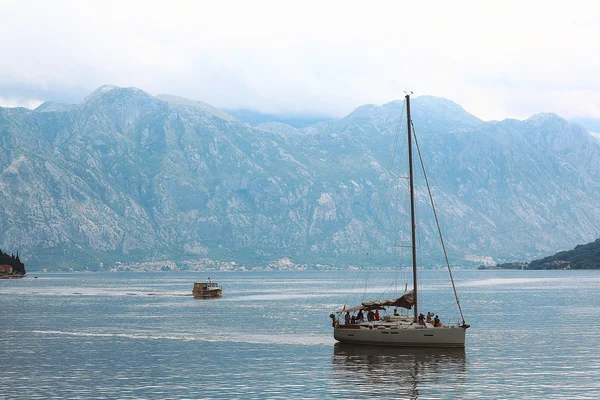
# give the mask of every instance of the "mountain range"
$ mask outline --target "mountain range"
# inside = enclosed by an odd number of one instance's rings
[[[213,259],[253,265],[287,257],[298,263],[324,263],[338,265],[388,265],[409,242],[406,231],[399,230],[407,215],[403,121],[404,101],[361,106],[342,119],[323,121],[299,128],[272,120],[245,122],[228,112],[205,103],[170,95],[153,96],[139,89],[102,86],[79,104],[43,103],[36,110],[0,108],[0,248],[19,253],[31,271],[40,268],[105,268],[117,261]],[[428,96],[412,98],[412,117],[451,259],[462,265],[488,259],[506,261],[538,258],[598,238],[600,222],[600,143],[582,125],[565,120],[553,114],[540,114],[523,121],[511,120],[484,122],[449,100]],[[428,266],[442,260],[432,214],[420,174],[417,191],[420,261]]]

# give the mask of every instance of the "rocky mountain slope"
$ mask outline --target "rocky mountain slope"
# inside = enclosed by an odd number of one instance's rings
[[[154,97],[138,89],[103,86],[77,105],[46,103],[35,110],[0,108],[0,248],[18,252],[30,268],[53,267],[93,268],[119,260],[142,260],[210,258],[256,264],[283,257],[306,263],[364,264],[392,262],[394,251],[409,243],[405,232],[397,229],[406,222],[406,165],[403,102],[362,106],[344,118],[298,129],[275,121],[251,126],[210,105],[166,95]],[[448,100],[425,96],[412,99],[413,119],[449,249],[457,263],[489,256],[498,260],[531,259],[596,238],[600,224],[600,144],[582,128],[553,115],[537,115],[525,121],[483,122]],[[436,263],[441,257],[431,211],[426,207],[427,193],[421,185],[417,191],[419,218],[423,223],[419,239],[423,263]]]

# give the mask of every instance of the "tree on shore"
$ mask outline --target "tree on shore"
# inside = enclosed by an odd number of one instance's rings
[[[19,257],[18,252],[16,256],[12,254],[10,255],[4,252],[0,249],[0,265],[8,265],[12,266],[14,274],[18,274],[25,275],[26,272],[24,263],[22,263]]]

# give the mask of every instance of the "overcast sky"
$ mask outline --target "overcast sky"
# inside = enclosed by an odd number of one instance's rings
[[[526,118],[539,112],[554,112],[566,118],[581,116],[600,118],[600,8],[595,2],[507,1],[412,1],[224,1],[58,1],[0,0],[0,105],[34,107],[46,100],[79,102],[94,89],[105,84],[141,88],[154,95],[168,93],[205,101],[219,107],[256,109],[265,112],[343,116],[364,103],[382,104],[402,97],[406,87],[417,95],[428,94],[448,98],[482,119]]]

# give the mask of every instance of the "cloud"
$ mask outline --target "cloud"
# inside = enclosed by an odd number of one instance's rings
[[[600,54],[596,49],[598,6],[591,2],[558,3],[533,1],[525,2],[378,2],[371,4],[355,2],[306,2],[259,1],[243,2],[126,1],[40,2],[8,1],[0,17],[0,42],[5,62],[0,63],[0,97],[74,102],[100,85],[137,86],[153,94],[171,93],[230,108],[251,108],[267,112],[310,112],[340,116],[365,103],[383,103],[402,97],[405,87],[419,94],[430,94],[450,98],[483,119],[524,118],[539,112],[554,112],[568,118],[576,115],[600,117]]]
[[[18,107],[22,107],[30,109],[34,109],[44,102],[43,101],[36,99],[11,98],[0,97],[0,107],[6,107],[11,108]]]

